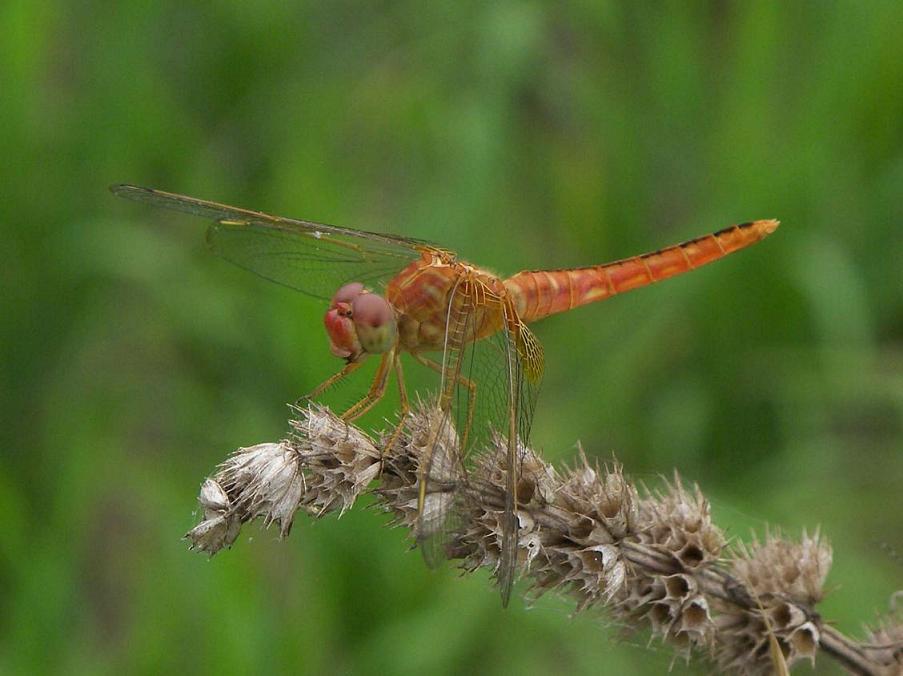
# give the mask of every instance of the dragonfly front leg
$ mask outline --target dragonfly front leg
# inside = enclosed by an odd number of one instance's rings
[[[373,382],[367,394],[360,400],[344,412],[340,417],[346,421],[352,421],[363,415],[368,411],[384,396],[389,377],[390,369],[396,360],[396,348],[394,348],[384,354],[377,369]]]
[[[304,400],[313,400],[317,398],[331,387],[358,369],[363,363],[363,361],[348,362],[341,370],[330,377],[308,394],[298,398],[295,403],[297,405]]]

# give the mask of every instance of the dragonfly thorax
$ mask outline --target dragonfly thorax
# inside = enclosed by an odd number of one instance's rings
[[[357,361],[367,354],[383,353],[392,348],[396,341],[397,327],[394,310],[385,298],[368,290],[361,283],[356,282],[343,285],[336,293],[324,318],[324,323],[330,342],[331,351],[335,356],[351,361]]]

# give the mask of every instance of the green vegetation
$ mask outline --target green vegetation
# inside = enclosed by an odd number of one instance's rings
[[[204,251],[203,222],[115,200],[105,188],[123,180],[284,214],[433,240],[499,272],[602,262],[650,250],[740,221],[776,217],[784,224],[769,240],[704,270],[536,325],[546,349],[547,374],[534,426],[534,443],[549,459],[570,460],[577,440],[603,460],[615,453],[635,478],[678,470],[715,498],[716,519],[738,537],[772,522],[794,532],[819,525],[836,547],[824,614],[849,633],[884,609],[903,572],[903,275],[903,47],[900,2],[572,3],[312,4],[265,2],[100,4],[7,0],[0,8],[0,226],[3,230],[0,513],[0,672],[227,672],[374,673],[663,673],[671,652],[644,648],[645,636],[618,642],[618,628],[591,611],[571,620],[567,602],[543,598],[530,613],[519,598],[504,612],[486,577],[429,571],[381,515],[358,506],[339,522],[299,519],[287,542],[264,530],[208,562],[178,540],[196,521],[194,496],[203,477],[234,447],[278,438],[285,432],[286,406],[337,368],[321,326],[323,305],[231,267]]]

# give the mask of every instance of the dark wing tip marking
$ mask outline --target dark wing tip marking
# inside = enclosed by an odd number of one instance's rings
[[[108,186],[111,193],[117,196],[129,198],[138,193],[147,193],[151,192],[149,189],[125,183],[118,183]]]

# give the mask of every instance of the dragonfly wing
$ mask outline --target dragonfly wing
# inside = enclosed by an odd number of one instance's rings
[[[328,299],[343,285],[350,282],[360,282],[371,287],[380,287],[419,255],[416,251],[402,248],[398,250],[377,245],[352,242],[330,235],[317,236],[316,232],[278,227],[268,223],[237,221],[219,221],[208,227],[207,242],[212,251],[223,258],[262,277],[314,297]]]
[[[448,312],[446,347],[440,369],[442,376],[439,401],[443,430],[455,429],[460,453],[457,468],[450,464],[444,448],[438,443],[425,452],[421,469],[421,512],[418,541],[429,564],[441,561],[460,522],[456,514],[476,492],[469,490],[469,469],[492,448],[494,438],[502,438],[505,444],[503,505],[500,504],[497,576],[504,604],[508,605],[517,569],[517,488],[522,461],[522,450],[527,440],[542,372],[542,348],[502,298],[494,298],[483,289],[475,293],[464,284],[453,290]],[[430,509],[430,498],[437,494],[437,486],[450,485],[439,480],[448,473],[455,472],[456,499],[445,497],[442,506],[447,512],[439,515]],[[468,339],[477,333],[477,324],[486,321],[486,313],[498,313],[496,324],[504,328],[479,342]],[[476,297],[483,304],[476,308]],[[434,497],[433,506],[440,503]]]
[[[378,287],[432,246],[412,239],[276,216],[158,190],[129,185],[115,185],[111,189],[117,196],[201,217],[214,221],[208,228],[207,243],[213,251],[224,258],[267,279],[319,298],[329,299],[339,287],[351,280]]]
[[[428,417],[429,427],[421,432],[426,434],[426,442],[421,457],[420,478],[421,494],[415,535],[417,544],[427,565],[432,568],[437,567],[449,558],[448,548],[461,525],[459,501],[461,497],[461,483],[464,479],[460,454],[460,441],[451,423],[450,410],[438,408]]]
[[[536,402],[543,372],[543,353],[541,344],[526,325],[522,323],[511,308],[506,306],[506,326],[493,337],[504,354],[507,399],[505,413],[507,428],[504,432],[505,454],[505,490],[498,569],[496,575],[504,608],[509,603],[518,568],[519,523],[517,515],[518,503],[518,489],[523,472],[524,449],[528,441]]]
[[[463,286],[457,283],[449,295],[449,303],[446,313],[446,341],[441,363],[436,363],[421,357],[423,363],[434,368],[440,375],[436,413],[432,418],[429,435],[420,458],[419,477],[418,519],[415,531],[416,541],[428,565],[433,568],[448,558],[447,553],[455,534],[459,532],[462,493],[467,481],[466,454],[470,445],[466,423],[467,405],[462,406],[460,401],[471,401],[470,390],[460,375],[468,330],[472,331],[475,323],[472,300],[465,296]]]

